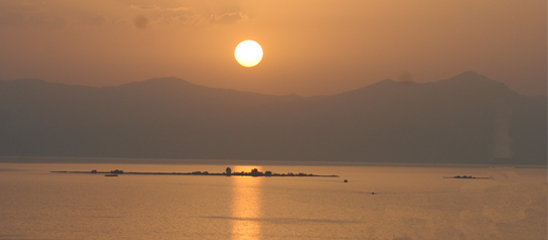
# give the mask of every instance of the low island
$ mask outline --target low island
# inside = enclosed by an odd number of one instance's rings
[[[464,175],[462,176],[459,175],[455,176],[447,176],[443,178],[450,179],[490,179],[490,177],[478,177],[469,175],[469,176]]]
[[[141,175],[193,175],[216,176],[240,176],[263,177],[340,177],[337,175],[320,175],[309,173],[301,173],[303,172],[295,173],[290,172],[286,173],[273,173],[270,171],[261,172],[256,167],[249,172],[242,171],[240,172],[232,172],[231,168],[227,167],[225,172],[221,173],[211,173],[207,171],[179,172],[125,172],[122,170],[101,171],[94,170],[88,171],[51,171],[51,173],[62,173],[85,174],[104,174],[109,177],[116,176],[120,174]]]

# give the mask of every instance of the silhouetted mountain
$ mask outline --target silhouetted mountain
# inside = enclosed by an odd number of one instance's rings
[[[72,86],[35,80],[0,81],[0,156],[52,156],[237,159],[367,161],[372,162],[495,163],[546,164],[547,142],[547,102],[546,97],[529,98],[516,93],[504,85],[472,72],[466,72],[450,79],[432,83],[402,83],[386,80],[366,87],[336,95],[319,97],[277,96],[203,87],[175,78],[162,78],[111,87]]]

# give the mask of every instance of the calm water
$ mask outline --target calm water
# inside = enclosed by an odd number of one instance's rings
[[[113,178],[88,174],[53,174],[50,170],[104,170],[185,172],[196,171],[223,172],[227,165],[149,165],[127,164],[27,164],[0,163],[0,239],[547,239],[547,201],[548,189],[546,169],[486,168],[464,168],[341,166],[243,166],[231,165],[234,171],[249,171],[252,167],[275,172],[302,172],[320,174],[338,174],[341,178],[265,178],[210,176],[151,176],[123,175]],[[454,175],[489,176],[490,180],[468,179],[443,179]]]

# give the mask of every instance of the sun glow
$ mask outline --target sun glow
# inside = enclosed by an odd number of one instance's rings
[[[236,59],[239,64],[245,67],[253,67],[257,65],[262,59],[263,53],[261,46],[256,42],[252,40],[245,40],[238,44],[236,48],[234,53]]]

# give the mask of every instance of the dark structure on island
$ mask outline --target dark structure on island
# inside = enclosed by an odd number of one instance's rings
[[[320,175],[309,173],[304,173],[300,172],[295,174],[291,172],[285,173],[273,173],[270,171],[261,172],[256,168],[251,169],[251,172],[247,172],[243,171],[239,172],[232,172],[232,168],[227,167],[224,173],[211,173],[207,171],[195,171],[186,173],[178,172],[125,172],[122,170],[102,171],[93,170],[89,171],[51,171],[51,173],[69,173],[92,174],[98,174],[121,175],[125,175],[129,174],[138,175],[194,175],[217,176],[240,176],[263,177],[340,177],[336,175]]]
[[[231,168],[227,168],[226,176],[250,176],[255,177],[264,176],[268,177],[277,176],[312,176],[333,177],[339,177],[335,175],[321,175],[309,174],[300,172],[295,174],[295,173],[290,172],[286,173],[273,173],[270,171],[261,172],[256,168],[251,169],[251,172],[243,172],[245,171],[239,172],[231,172]]]

